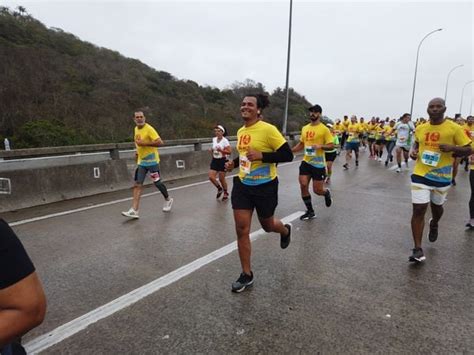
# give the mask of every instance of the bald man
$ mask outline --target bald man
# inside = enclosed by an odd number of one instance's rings
[[[413,173],[411,177],[411,187],[413,210],[411,224],[414,243],[413,253],[409,258],[409,262],[421,262],[426,259],[421,246],[426,212],[429,204],[431,207],[432,217],[429,222],[429,229],[428,238],[430,242],[435,242],[438,237],[438,225],[443,213],[443,207],[452,179],[452,172],[453,156],[468,156],[471,152],[470,145],[471,141],[460,126],[453,122],[444,118],[446,110],[445,101],[440,98],[434,98],[429,102],[427,110],[429,121],[425,124],[418,126],[415,132],[415,142],[410,153],[411,158],[416,161]]]

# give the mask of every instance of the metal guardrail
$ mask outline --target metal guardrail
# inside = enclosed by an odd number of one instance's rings
[[[127,142],[125,143],[113,143],[103,144],[81,145],[53,147],[33,148],[28,149],[4,150],[0,150],[0,159],[7,160],[37,157],[58,156],[70,154],[104,152],[109,151],[111,159],[115,160],[120,159],[120,150],[130,150],[135,149],[135,144],[132,142]],[[193,145],[195,151],[201,151],[203,143],[204,144],[212,143],[212,137],[210,138],[196,138],[188,139],[166,140],[161,147],[166,147],[188,145]],[[291,141],[301,132],[290,132],[286,135]],[[231,141],[236,141],[237,137],[235,136],[226,137]]]

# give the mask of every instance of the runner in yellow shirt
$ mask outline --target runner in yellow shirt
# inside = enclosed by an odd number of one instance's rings
[[[443,206],[451,183],[453,155],[464,156],[471,154],[471,141],[460,126],[444,118],[446,108],[444,99],[436,98],[429,102],[427,111],[430,118],[429,122],[417,127],[415,134],[415,143],[410,154],[411,158],[416,161],[413,173],[411,177],[411,186],[413,209],[411,222],[414,245],[413,253],[408,260],[412,262],[419,262],[425,260],[425,256],[421,247],[424,224],[424,219],[429,203],[431,207],[432,218],[429,223],[429,230],[428,237],[431,243],[438,239],[438,224],[443,212]]]
[[[385,163],[385,166],[388,166],[388,163],[393,161],[393,157],[392,152],[395,146],[396,141],[396,137],[395,120],[391,120],[387,126],[386,127],[385,138],[386,142],[385,146],[387,151],[387,155]]]
[[[161,174],[159,166],[160,158],[157,146],[163,145],[163,142],[155,129],[150,125],[146,123],[146,117],[142,111],[138,111],[134,113],[134,119],[136,126],[134,130],[134,138],[136,149],[137,167],[135,173],[135,183],[133,191],[133,198],[132,207],[127,211],[122,212],[122,215],[129,218],[138,219],[139,215],[138,213],[140,198],[142,193],[144,180],[148,172],[150,177],[155,185],[162,194],[165,199],[163,210],[165,212],[171,211],[173,200],[169,195],[166,186],[162,183]]]
[[[375,147],[376,129],[378,125],[377,125],[375,117],[372,117],[371,121],[367,124],[368,139],[368,143],[370,154],[369,159],[374,159],[375,157]]]
[[[359,135],[362,129],[357,121],[357,118],[354,114],[351,118],[351,123],[348,125],[347,130],[348,135],[347,138],[347,142],[345,147],[346,151],[346,162],[343,166],[344,169],[347,170],[349,169],[349,164],[352,158],[352,150],[355,154],[355,164],[357,168],[359,165],[359,148],[360,142]]]
[[[375,136],[375,148],[376,160],[377,158],[380,163],[382,160],[383,151],[385,144],[385,140],[386,128],[385,121],[381,120],[379,124],[375,129],[376,133]]]
[[[470,165],[470,169],[469,178],[470,182],[471,194],[469,202],[470,220],[466,225],[470,230],[474,229],[474,154],[471,154],[468,158]],[[466,120],[467,122],[465,126],[464,125],[464,130],[468,132],[472,142],[471,147],[474,153],[474,117],[474,116],[468,116]]]
[[[290,146],[276,127],[261,120],[263,109],[269,105],[268,96],[261,94],[251,94],[244,97],[240,109],[241,116],[245,125],[239,129],[237,135],[237,149],[240,156],[225,164],[227,171],[231,171],[235,167],[239,167],[239,174],[234,178],[231,199],[237,235],[237,242],[242,271],[239,277],[232,285],[232,292],[241,292],[253,285],[254,279],[251,267],[251,252],[250,229],[253,213],[255,209],[261,225],[265,231],[280,233],[280,248],[285,249],[290,244],[291,232],[291,226],[274,217],[274,213],[278,203],[278,183],[276,163],[291,161],[293,157]]]
[[[345,143],[347,140],[347,135],[348,137],[347,130],[348,125],[349,127],[350,121],[347,115],[345,115],[342,122],[343,127],[344,127],[341,140],[341,149],[344,149],[345,147]]]
[[[320,120],[322,113],[322,109],[320,105],[315,105],[309,108],[311,122],[302,128],[300,142],[292,148],[293,153],[304,149],[304,157],[299,168],[299,180],[301,192],[301,196],[307,209],[306,213],[301,216],[299,220],[308,220],[314,218],[315,214],[311,200],[311,195],[309,191],[309,182],[313,179],[313,192],[320,196],[324,196],[326,206],[330,207],[332,203],[331,193],[329,189],[324,189],[324,181],[327,175],[326,169],[325,150],[329,150],[334,149],[333,137],[329,130]]]

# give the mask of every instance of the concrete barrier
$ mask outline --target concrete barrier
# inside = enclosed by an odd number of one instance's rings
[[[0,156],[8,160],[0,161],[0,213],[71,199],[94,195],[107,192],[127,189],[133,186],[133,179],[136,166],[134,156],[134,152],[130,150],[120,151],[120,149],[133,148],[131,144],[121,145],[98,145],[94,150],[91,146],[81,147],[79,152],[68,146],[64,151],[57,148],[45,148],[41,153],[47,152],[54,156],[38,158],[35,150],[23,151],[17,154],[13,151],[1,152]],[[186,144],[190,145],[191,149],[184,148],[183,145],[160,149],[160,165],[163,181],[169,181],[208,173],[211,156],[207,150],[209,139],[203,140],[186,140]],[[145,184],[150,184],[151,180],[147,178]],[[63,152],[69,155],[58,156]],[[230,143],[235,147],[235,141]]]

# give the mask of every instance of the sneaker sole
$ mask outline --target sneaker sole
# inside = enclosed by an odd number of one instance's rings
[[[308,220],[316,218],[316,215],[315,215],[311,217],[300,218],[301,221]]]
[[[409,257],[409,262],[422,262],[426,260],[426,258],[424,255],[423,257],[417,258]]]
[[[240,293],[244,291],[245,289],[250,288],[253,286],[253,280],[248,284],[239,289],[236,289],[232,288],[232,292],[235,293]]]
[[[126,217],[133,219],[139,219],[139,216],[132,216],[122,212],[121,214]]]

